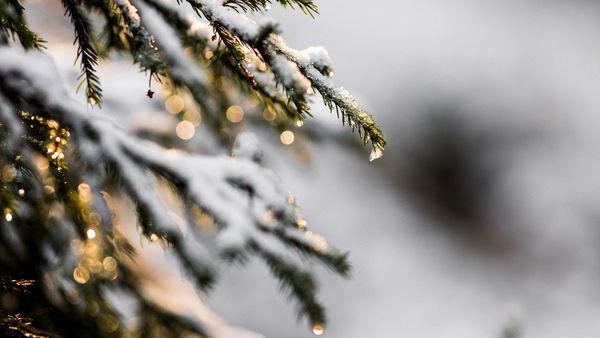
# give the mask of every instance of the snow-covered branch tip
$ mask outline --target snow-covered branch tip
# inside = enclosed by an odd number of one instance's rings
[[[236,158],[222,156],[210,157],[164,149],[153,143],[141,140],[116,126],[109,118],[98,114],[89,114],[60,87],[52,84],[58,76],[51,61],[41,53],[23,52],[7,47],[0,47],[0,92],[12,105],[44,119],[51,120],[69,130],[69,141],[77,146],[67,148],[57,157],[68,163],[72,161],[87,169],[86,176],[96,178],[88,186],[97,196],[117,177],[124,191],[136,203],[144,234],[149,238],[160,238],[173,247],[174,251],[200,287],[209,287],[215,278],[214,255],[239,259],[255,253],[264,259],[275,275],[299,303],[300,315],[308,317],[312,325],[322,325],[326,320],[323,309],[317,300],[312,273],[304,268],[296,252],[317,259],[345,277],[349,271],[346,255],[331,247],[322,236],[307,230],[293,199],[274,174],[256,163],[259,158],[255,140],[246,136],[240,137],[235,149]],[[186,207],[183,218],[184,226],[194,230],[184,236],[180,229],[181,221],[170,213],[158,191],[159,179],[169,182]],[[214,246],[205,246],[199,238],[205,236],[197,227],[192,208],[196,208],[210,217],[219,230],[214,237]],[[63,166],[63,174],[74,169]]]
[[[360,136],[365,144],[371,142],[373,149],[370,156],[371,161],[382,156],[386,143],[381,129],[367,112],[361,107],[347,90],[334,84],[331,79],[332,69],[328,55],[324,49],[312,47],[303,51],[299,51],[288,47],[278,33],[277,24],[270,20],[264,20],[258,24],[242,14],[228,10],[227,6],[213,0],[187,0],[197,13],[207,19],[213,27],[219,27],[219,32],[224,30],[234,36],[260,59],[266,62],[277,80],[281,84],[290,100],[294,102],[301,123],[304,113],[309,113],[308,95],[313,92],[312,87],[320,93],[325,103],[331,110],[335,109],[344,124],[346,120],[352,129],[357,129]],[[287,59],[292,65],[282,64],[281,57]],[[253,5],[260,6],[258,2],[251,1],[250,9],[254,9]],[[304,90],[307,79],[311,87]],[[246,3],[242,1],[236,4],[240,6]]]

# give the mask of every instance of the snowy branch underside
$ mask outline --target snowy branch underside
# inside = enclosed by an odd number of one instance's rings
[[[87,170],[81,175],[88,178],[97,203],[102,201],[101,194],[110,178],[115,175],[128,195],[137,205],[140,220],[146,237],[158,236],[171,245],[200,287],[208,287],[216,276],[209,247],[201,244],[199,233],[188,233],[184,236],[158,193],[157,186],[159,179],[168,181],[187,206],[196,206],[213,218],[220,230],[214,237],[216,254],[234,259],[242,259],[249,254],[256,254],[263,258],[283,284],[287,286],[300,305],[300,315],[307,315],[312,324],[325,322],[323,310],[315,298],[315,285],[312,275],[302,265],[295,253],[301,253],[316,258],[342,275],[347,275],[349,267],[344,255],[325,244],[321,236],[300,229],[294,204],[289,201],[288,192],[274,174],[248,159],[240,158],[202,156],[164,149],[155,144],[136,138],[107,118],[99,115],[86,113],[85,107],[70,97],[64,88],[55,84],[59,77],[50,59],[40,52],[25,52],[9,47],[0,47],[0,102],[2,106],[0,120],[9,130],[8,144],[18,148],[24,159],[32,150],[27,141],[28,129],[22,127],[19,111],[24,111],[56,121],[69,130],[73,146],[68,149],[66,157]],[[186,222],[193,223],[193,218],[187,217]]]

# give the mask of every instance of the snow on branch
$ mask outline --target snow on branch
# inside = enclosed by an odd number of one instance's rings
[[[211,253],[232,258],[241,258],[255,253],[266,261],[276,276],[300,304],[300,315],[306,315],[314,325],[324,323],[325,319],[323,311],[317,300],[312,274],[303,267],[296,253],[302,253],[323,262],[341,275],[347,275],[349,268],[345,255],[328,245],[323,236],[304,230],[304,221],[298,216],[297,207],[278,177],[255,162],[256,144],[252,138],[243,137],[238,140],[237,158],[222,156],[210,157],[165,149],[151,142],[141,140],[119,127],[110,119],[103,115],[86,113],[84,107],[70,97],[64,88],[55,84],[59,77],[50,59],[40,52],[25,52],[9,47],[0,47],[0,94],[18,109],[56,121],[69,130],[72,145],[65,161],[71,157],[84,165],[89,172],[85,177],[95,177],[92,189],[102,189],[109,179],[107,172],[117,176],[127,194],[136,203],[144,233],[149,238],[157,236],[169,244],[200,287],[209,287],[215,276]],[[216,245],[209,247],[202,245],[195,232],[184,234],[180,231],[177,220],[170,214],[158,191],[158,180],[167,180],[186,206],[195,206],[211,217],[220,229],[214,239]],[[12,121],[17,112],[10,118],[3,109],[0,118]],[[185,221],[192,223],[193,218],[187,217]]]
[[[266,61],[278,80],[284,87],[296,105],[300,113],[309,111],[306,96],[311,91],[299,92],[307,86],[303,83],[308,79],[313,87],[320,93],[326,104],[331,110],[335,109],[341,115],[343,124],[347,120],[352,129],[357,129],[365,144],[370,142],[374,148],[369,159],[373,160],[382,157],[386,142],[380,128],[373,119],[356,101],[347,90],[334,84],[330,77],[331,69],[329,58],[323,49],[313,47],[303,51],[298,51],[287,46],[283,40],[277,33],[277,24],[267,19],[257,23],[253,21],[244,15],[231,10],[220,1],[212,0],[186,0],[198,13],[205,17],[213,26],[221,31],[225,30],[236,37],[260,58]],[[282,61],[280,57],[284,57],[296,66],[301,76]],[[253,4],[258,6],[257,2],[249,1]],[[242,0],[238,5],[246,3]]]
[[[329,59],[322,53],[316,53],[314,48],[301,52],[288,47],[285,43],[282,38],[272,33],[269,37],[270,46],[266,48],[274,48],[280,53],[284,55],[291,61],[296,63],[301,72],[312,82],[313,87],[317,89],[324,99],[330,109],[340,110],[342,115],[342,121],[347,120],[354,131],[355,125],[358,130],[365,143],[371,142],[373,146],[373,150],[370,156],[371,161],[382,156],[386,142],[380,128],[374,121],[372,117],[361,107],[347,90],[342,87],[337,87],[326,73],[330,68],[329,64],[324,61]]]
[[[348,122],[352,130],[356,129],[365,143],[372,143],[371,160],[382,157],[385,143],[382,131],[372,118],[343,87],[338,86],[331,80],[332,68],[326,51],[316,46],[300,51],[288,47],[280,36],[277,23],[267,18],[255,22],[239,11],[261,11],[276,2],[284,6],[297,7],[311,15],[318,12],[313,0],[186,0],[199,17],[208,20],[209,30],[202,22],[184,17],[180,9],[158,0],[109,0],[105,2],[68,0],[61,0],[74,27],[82,73],[81,85],[86,84],[86,93],[90,104],[99,104],[101,100],[101,87],[95,70],[99,57],[107,55],[111,50],[128,51],[143,71],[150,71],[150,78],[161,76],[177,87],[187,88],[197,104],[201,107],[214,130],[225,131],[223,113],[227,108],[228,94],[206,81],[225,76],[232,77],[238,90],[244,93],[252,89],[266,108],[281,112],[300,126],[310,111],[310,96],[318,91],[330,110],[335,109],[344,124]],[[11,0],[8,4],[0,3],[0,17],[4,23],[0,28],[0,43],[7,44],[9,35],[17,35],[25,48],[40,46],[41,39],[29,32],[17,0]],[[96,50],[102,43],[92,30],[89,20],[92,11],[98,11],[105,18],[104,29],[109,39],[100,54]],[[189,47],[193,56],[183,55],[183,47]],[[206,34],[211,28],[213,32],[212,37]]]

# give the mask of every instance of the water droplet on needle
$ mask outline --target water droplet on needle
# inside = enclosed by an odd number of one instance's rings
[[[319,324],[312,326],[312,331],[314,335],[319,336],[323,334],[324,332],[324,327],[321,325],[317,325]]]
[[[369,161],[371,161],[371,162],[382,157],[383,155],[383,151],[380,147],[376,146],[374,146],[373,149],[370,154]]]

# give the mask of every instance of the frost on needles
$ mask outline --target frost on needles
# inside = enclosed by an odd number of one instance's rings
[[[0,281],[6,285],[28,281],[30,305],[22,309],[30,313],[45,313],[33,318],[0,312],[0,333],[43,338],[55,334],[70,336],[160,336],[160,328],[166,328],[172,337],[192,332],[209,337],[227,337],[212,330],[208,321],[167,310],[143,292],[143,277],[129,261],[135,260],[136,248],[114,225],[112,195],[123,195],[132,202],[142,235],[170,250],[198,288],[206,290],[216,281],[218,264],[224,261],[244,262],[249,256],[260,256],[297,304],[299,317],[306,317],[314,332],[321,334],[327,318],[316,296],[316,281],[304,262],[316,260],[344,277],[350,273],[346,255],[328,244],[322,235],[309,231],[293,197],[274,173],[261,166],[262,153],[253,134],[239,134],[231,156],[211,156],[164,148],[156,142],[144,140],[119,126],[100,109],[89,109],[62,87],[52,59],[44,53],[44,40],[28,28],[25,10],[18,0],[0,1],[0,216]],[[385,143],[382,133],[371,117],[344,88],[333,83],[331,62],[325,49],[314,46],[301,51],[290,48],[279,34],[278,24],[268,18],[256,23],[245,13],[265,10],[272,2],[267,0],[189,0],[175,4],[159,0],[61,0],[72,27],[83,88],[89,106],[102,104],[102,90],[96,65],[117,52],[126,55],[153,80],[193,98],[214,138],[223,144],[231,143],[226,110],[243,98],[252,98],[272,116],[268,123],[281,130],[303,123],[311,113],[310,99],[318,93],[328,107],[372,146],[371,160],[382,156]],[[109,295],[117,289],[133,299],[141,318],[135,327],[128,327]],[[318,7],[310,0],[277,0],[280,5],[296,8],[313,17]],[[181,219],[169,212],[162,195],[165,186],[175,193],[181,205]],[[217,231],[208,234],[198,223],[209,222]],[[215,84],[223,76],[230,80],[229,87]],[[194,16],[185,14],[185,8],[192,8]]]

